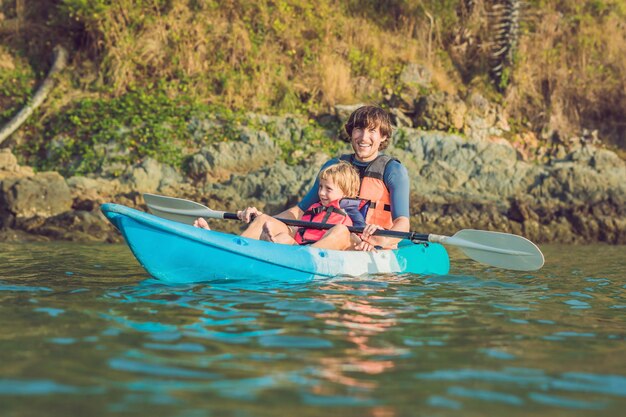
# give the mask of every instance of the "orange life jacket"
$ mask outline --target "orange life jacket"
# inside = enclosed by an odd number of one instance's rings
[[[369,163],[361,175],[361,184],[359,194],[359,198],[371,201],[366,218],[366,223],[371,224],[376,224],[386,229],[390,229],[393,225],[391,210],[391,204],[390,193],[383,180],[385,169],[388,163],[393,160],[398,160],[387,155],[379,155],[377,158]],[[354,154],[341,155],[340,159],[348,162],[353,163],[354,159]]]
[[[312,205],[305,211],[302,217],[302,221],[307,221],[328,224],[344,224],[349,227],[353,225],[351,218],[340,208],[338,200],[335,200],[325,207],[319,202]],[[314,229],[310,228],[299,228],[294,237],[294,238],[298,244],[310,244],[316,242],[321,239],[327,230]]]

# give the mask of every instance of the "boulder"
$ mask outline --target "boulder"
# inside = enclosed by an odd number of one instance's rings
[[[226,180],[233,174],[244,174],[274,164],[280,152],[279,148],[266,132],[260,130],[256,131],[250,128],[243,128],[237,141],[216,143],[201,149],[201,151],[191,157],[189,168],[194,179],[210,182],[218,182]]]
[[[487,139],[493,136],[500,136],[505,132],[510,131],[506,113],[502,107],[492,103],[478,93],[473,92],[466,99],[467,110],[464,120],[463,133],[469,137],[481,140]]]
[[[73,200],[72,208],[76,210],[84,210],[91,211],[96,209],[101,204],[107,202],[116,201],[118,195],[125,193],[130,192],[131,188],[127,183],[123,183],[118,179],[111,180],[102,178],[93,178],[81,176],[75,176],[67,179],[67,183],[70,189]]]
[[[394,108],[389,111],[392,123],[397,127],[412,127],[412,121],[409,116],[399,109],[398,108]]]
[[[408,87],[420,88],[421,87],[429,87],[432,79],[432,72],[426,67],[422,65],[415,63],[407,63],[402,70],[399,76],[398,81],[404,85]]]
[[[287,165],[284,161],[279,161],[272,165],[256,171],[251,175],[232,175],[228,181],[220,184],[208,184],[204,191],[221,201],[228,202],[231,210],[243,209],[247,206],[252,205],[267,213],[275,213],[297,203],[311,187],[319,169],[330,157],[326,155],[319,153],[313,155],[301,164],[294,166]]]
[[[34,175],[34,170],[30,167],[23,167],[19,165],[17,159],[8,148],[0,149],[0,180],[7,178],[19,178],[30,177]]]
[[[456,95],[441,92],[421,97],[415,106],[414,126],[427,129],[448,131],[453,130],[461,131],[465,124],[465,116],[467,112],[467,105]]]
[[[4,226],[10,226],[11,220],[29,218],[37,216],[42,217],[51,217],[71,209],[73,199],[69,188],[63,177],[55,172],[43,172],[30,177],[5,179],[0,182],[0,217],[3,221]]]
[[[517,150],[507,142],[461,137],[434,131],[426,132],[403,127],[402,132],[403,149],[390,149],[389,153],[401,160],[407,169],[411,183],[412,201],[422,201],[421,207],[412,206],[412,226],[417,227],[435,225],[437,230],[454,233],[454,228],[475,228],[520,233],[534,241],[583,242],[604,241],[612,243],[625,243],[624,233],[618,227],[626,222],[626,174],[623,161],[614,153],[586,145],[575,150],[564,158],[547,165],[527,162],[519,158]]]
[[[182,175],[176,170],[170,166],[159,162],[152,158],[146,158],[140,163],[132,167],[130,171],[125,178],[132,190],[141,193],[147,192],[152,193],[159,191],[163,188],[177,184],[183,181]]]
[[[33,218],[20,222],[20,228],[30,234],[44,237],[53,240],[77,241],[86,242],[120,242],[124,240],[115,227],[98,211],[94,211],[72,210],[47,218]]]
[[[356,104],[348,105],[335,105],[334,108],[335,114],[342,124],[345,124],[352,113],[359,108],[366,104],[361,103]]]
[[[402,70],[398,78],[398,85],[390,95],[385,97],[386,101],[390,108],[390,113],[398,112],[403,114],[412,115],[415,110],[415,104],[421,95],[430,88],[432,76],[431,71],[424,66],[414,63],[408,63]],[[404,125],[408,126],[412,126],[412,122]]]

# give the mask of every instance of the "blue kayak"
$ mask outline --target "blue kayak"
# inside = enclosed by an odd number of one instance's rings
[[[304,282],[316,279],[340,276],[358,276],[370,274],[402,273],[425,274],[447,274],[449,270],[449,257],[444,247],[435,243],[418,244],[402,240],[398,249],[373,252],[343,251],[320,249],[307,246],[282,245],[199,228],[165,219],[121,205],[103,204],[101,209],[104,214],[121,232],[135,257],[151,276],[170,283],[186,283],[228,279],[265,281]]]

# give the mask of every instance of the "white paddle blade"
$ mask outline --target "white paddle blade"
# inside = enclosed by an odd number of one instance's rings
[[[223,218],[223,212],[215,211],[209,209],[201,204],[188,200],[145,193],[143,196],[149,211],[156,216],[181,223],[192,225],[196,219],[200,217],[211,218]]]
[[[496,267],[514,270],[525,271],[534,271],[540,269],[544,263],[544,256],[535,244],[523,237],[516,235],[498,232],[467,229],[458,232],[453,236],[446,239],[445,243],[459,247],[467,256],[479,262]]]

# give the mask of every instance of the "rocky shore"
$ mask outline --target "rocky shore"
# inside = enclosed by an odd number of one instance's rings
[[[532,149],[532,139],[515,144],[498,136],[507,126],[496,114],[486,107],[482,114],[463,110],[461,121],[449,120],[448,126],[457,126],[456,133],[412,128],[411,112],[393,111],[397,127],[387,153],[397,157],[407,167],[411,180],[412,230],[451,235],[464,227],[520,234],[536,242],[586,243],[599,242],[626,244],[626,164],[619,156],[582,138],[564,145],[556,143],[542,150]],[[128,167],[116,178],[104,176],[66,178],[55,172],[36,172],[19,164],[9,149],[0,149],[0,241],[62,240],[119,242],[122,236],[100,215],[99,206],[105,202],[113,202],[146,210],[141,193],[148,192],[191,199],[215,209],[233,211],[251,204],[272,214],[297,202],[310,186],[321,164],[331,156],[315,152],[296,165],[288,165],[280,156],[276,137],[270,137],[265,131],[242,127],[239,140],[206,146],[190,157],[185,174],[149,158],[134,166]],[[284,139],[299,142],[307,122],[295,118],[274,118],[275,132]],[[444,96],[440,101],[422,102],[419,123],[428,125],[442,116],[429,117],[440,110],[454,119],[459,111],[446,113],[446,105]],[[240,223],[223,221],[212,225],[219,230],[235,232],[241,229]],[[336,117],[341,119],[343,109],[339,108]]]

